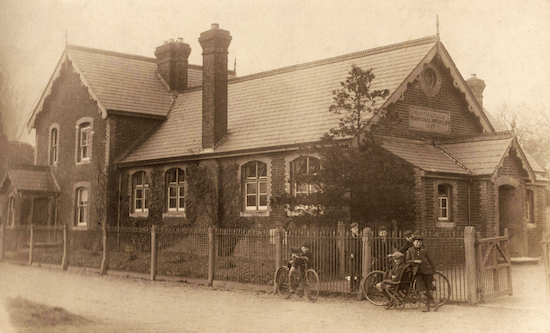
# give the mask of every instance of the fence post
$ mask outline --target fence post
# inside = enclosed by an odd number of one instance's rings
[[[465,266],[466,282],[468,305],[475,305],[479,303],[477,289],[478,280],[477,278],[476,255],[476,240],[475,231],[473,226],[465,227],[464,235],[465,253]]]
[[[278,270],[282,265],[282,258],[283,254],[282,247],[282,241],[284,236],[284,232],[282,228],[279,226],[276,230],[275,239],[275,273],[273,286],[274,286],[273,292],[276,293],[276,287],[277,289],[276,281],[276,277]]]
[[[338,278],[344,278],[345,276],[345,266],[346,262],[345,249],[345,226],[343,221],[338,221],[337,231],[338,233],[338,239],[337,243],[338,249]]]
[[[103,223],[102,230],[102,237],[103,251],[103,255],[100,272],[101,275],[105,275],[108,268],[109,262],[108,244],[107,227],[105,223]]]
[[[67,269],[68,261],[68,227],[65,223],[63,226],[63,257],[61,267],[62,270],[66,270]]]
[[[371,249],[371,239],[372,233],[371,228],[367,227],[363,229],[362,240],[362,253],[361,274],[362,278],[360,284],[360,290],[357,295],[357,300],[362,300],[364,296],[362,292],[364,283],[367,275],[370,273],[371,269],[372,256]]]
[[[512,277],[512,270],[510,265],[507,270],[508,274],[507,273],[508,281],[510,287],[509,289],[510,291],[508,295],[511,296],[512,296],[513,292]],[[509,236],[509,232],[508,228],[505,228],[504,231],[504,236],[506,237],[507,251],[507,255],[510,256],[510,250],[509,252],[510,247],[509,242],[510,237]]]
[[[151,264],[150,277],[152,281],[154,281],[156,277],[157,265],[157,256],[156,235],[156,225],[152,225],[151,230]]]
[[[5,226],[4,224],[0,222],[0,260],[3,260],[4,258],[4,249],[5,231]]]
[[[209,248],[208,275],[208,286],[212,286],[214,278],[215,270],[214,271],[215,259],[215,240],[214,229],[211,225],[208,230]]]
[[[550,238],[546,232],[543,236],[542,245],[542,254],[544,271],[545,279],[545,287],[547,298],[547,302],[550,302]]]
[[[30,228],[29,253],[29,265],[32,265],[33,260],[33,256],[34,238],[34,225],[32,224],[31,223]]]

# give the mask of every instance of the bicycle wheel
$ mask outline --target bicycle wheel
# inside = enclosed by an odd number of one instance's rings
[[[317,299],[319,295],[319,291],[320,287],[318,274],[317,274],[315,270],[311,269],[308,269],[305,273],[305,275],[303,281],[304,291],[307,297],[311,302],[315,302]]]
[[[371,271],[366,277],[362,286],[362,292],[363,294],[369,302],[377,306],[383,306],[387,299],[383,291],[379,291],[376,287],[376,284],[382,281],[384,278],[385,273],[381,271]]]
[[[279,268],[276,274],[275,280],[277,293],[279,294],[279,296],[286,299],[286,298],[290,297],[291,293],[290,291],[289,276],[289,270],[288,268],[283,266]]]
[[[435,299],[439,300],[439,308],[444,304],[450,299],[452,290],[451,285],[447,277],[443,273],[436,271],[433,276],[433,283],[436,289],[435,291],[432,291],[432,295]],[[425,295],[422,294],[420,298],[424,305],[427,301]]]

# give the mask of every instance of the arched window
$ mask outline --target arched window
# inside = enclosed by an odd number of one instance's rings
[[[450,219],[451,207],[451,200],[452,186],[444,184],[440,184],[438,187],[438,201],[439,205],[438,214],[438,221],[448,221],[452,219]]]
[[[181,169],[177,168],[173,168],[166,172],[166,178],[167,200],[167,211],[171,212],[176,211],[183,212],[185,209],[185,172]]]
[[[242,167],[242,178],[244,191],[245,210],[267,210],[267,206],[268,202],[267,197],[267,164],[259,161],[253,161],[246,164]]]
[[[15,199],[14,197],[10,197],[9,201],[8,210],[8,226],[9,226],[13,227],[15,224]]]
[[[58,147],[59,133],[58,128],[55,127],[51,129],[50,134],[50,156],[49,160],[51,166],[57,163],[58,159]]]
[[[296,196],[301,195],[308,195],[317,192],[318,188],[314,185],[307,182],[307,176],[311,176],[317,173],[320,169],[320,163],[319,159],[312,157],[308,157],[304,156],[298,158],[291,162],[290,172],[291,186],[292,195]]]
[[[149,177],[146,172],[140,171],[135,173],[132,177],[133,197],[133,208],[134,212],[148,212],[148,206],[150,193],[149,182]]]
[[[526,190],[526,214],[525,212],[526,218],[528,223],[535,223],[534,212],[534,206],[535,208],[534,201],[534,194],[532,190]]]
[[[82,188],[77,188],[76,193],[76,217],[75,226],[86,226],[88,222],[89,216],[89,192],[87,188],[80,187]]]

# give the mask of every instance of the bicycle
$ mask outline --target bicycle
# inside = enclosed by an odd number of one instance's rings
[[[386,273],[382,271],[376,270],[369,273],[365,278],[362,287],[362,293],[369,302],[377,306],[382,306],[386,304],[387,298],[384,292],[377,289],[376,284],[382,281],[386,275]],[[447,277],[439,271],[435,271],[433,280],[436,290],[432,291],[433,298],[439,300],[439,308],[447,302],[451,295],[451,285]],[[425,294],[419,294],[416,290],[416,282],[414,279],[410,288],[408,291],[409,294],[406,298],[407,302],[401,303],[402,307],[406,303],[410,304],[413,307],[418,307],[422,301],[425,305],[427,301]]]
[[[313,268],[308,268],[306,263],[305,269],[301,273],[299,278],[292,284],[296,285],[300,285],[306,296],[311,302],[315,302],[318,299],[320,288],[319,278],[317,273]],[[276,288],[278,295],[285,299],[289,298],[291,294],[289,276],[289,266],[282,266],[277,270],[275,278]],[[292,279],[296,280],[296,276]]]

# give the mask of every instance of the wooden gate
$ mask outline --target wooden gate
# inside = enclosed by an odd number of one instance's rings
[[[478,290],[481,300],[504,295],[512,295],[511,264],[509,248],[509,237],[508,230],[504,229],[504,236],[481,239],[480,233],[477,233],[477,240],[476,256],[478,275]]]

